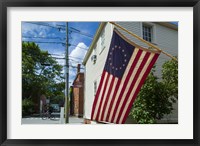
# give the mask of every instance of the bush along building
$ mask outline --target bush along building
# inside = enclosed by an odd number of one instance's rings
[[[83,65],[85,66],[85,76],[84,99],[84,113],[83,115],[87,122],[90,123],[92,107],[94,99],[102,74],[103,69],[105,64],[109,49],[112,36],[113,30],[115,26],[107,22],[102,22],[99,27],[97,31],[85,57],[83,61]],[[153,44],[161,49],[166,52],[174,56],[178,56],[178,25],[172,23],[166,22],[114,22],[118,24],[129,31],[132,32],[147,41]],[[178,123],[178,100],[173,103],[173,108],[172,112],[165,115],[159,120],[156,121],[156,123]],[[162,65],[168,60],[172,59],[162,53],[157,60],[154,74],[160,80],[162,80]],[[120,33],[124,35],[124,36],[138,45],[142,47],[151,49],[147,45],[133,37],[127,33],[117,28]],[[134,121],[130,121],[128,117],[126,123],[134,123]]]

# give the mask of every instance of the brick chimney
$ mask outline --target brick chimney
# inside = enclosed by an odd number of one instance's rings
[[[80,68],[81,64],[78,64],[77,67],[77,74],[80,73]]]

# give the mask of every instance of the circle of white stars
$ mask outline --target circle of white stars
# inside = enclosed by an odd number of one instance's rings
[[[126,54],[124,49],[120,48],[122,47],[120,46],[115,45],[111,50],[109,54],[109,64],[112,69],[118,71],[116,70],[121,70],[124,66],[125,68],[125,65],[127,61],[126,56],[127,58],[127,54]],[[111,60],[112,60],[112,56],[114,52],[116,49],[120,50],[122,54],[124,59],[122,64],[120,65],[122,66],[116,67],[115,67]]]

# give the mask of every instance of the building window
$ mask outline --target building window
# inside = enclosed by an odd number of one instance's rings
[[[97,48],[96,50],[97,46],[95,44],[93,50],[93,55],[96,55],[96,52]]]
[[[143,30],[142,29],[143,33],[143,39],[149,42],[153,42],[153,27],[149,25],[143,24],[142,28]]]
[[[93,63],[94,64],[95,64],[97,59],[96,50],[96,46],[95,44],[93,51],[93,55],[91,56],[91,60]]]
[[[94,97],[96,95],[97,87],[97,81],[94,81]]]
[[[102,52],[105,47],[105,29],[106,28],[102,29],[101,38],[100,36],[101,43],[100,48],[101,46],[100,50],[100,54]]]

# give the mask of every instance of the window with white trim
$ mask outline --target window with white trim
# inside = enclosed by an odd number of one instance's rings
[[[91,57],[91,62],[92,60],[93,64],[95,64],[97,59],[96,50],[96,44],[93,49],[93,53]]]
[[[96,95],[97,87],[97,81],[94,81],[94,97]]]
[[[144,24],[142,25],[143,39],[149,42],[153,42],[153,27],[150,25]]]
[[[97,51],[96,46],[98,45],[94,45],[93,51],[93,55],[96,55],[96,49]]]
[[[101,49],[100,47],[100,54],[102,52],[105,47],[105,28],[103,28],[101,33],[100,42],[101,43],[100,45]]]

